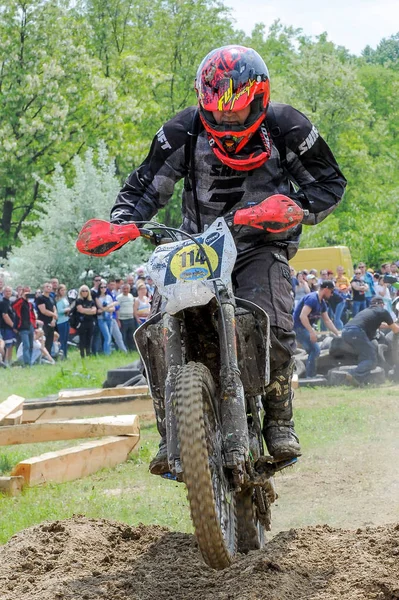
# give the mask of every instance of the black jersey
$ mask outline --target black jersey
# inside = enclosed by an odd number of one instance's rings
[[[217,217],[227,213],[234,207],[251,202],[259,203],[267,197],[277,193],[292,195],[293,184],[305,194],[310,213],[302,223],[312,225],[321,221],[337,206],[343,195],[346,182],[329,147],[309,120],[301,113],[289,105],[273,103],[274,114],[286,149],[284,164],[274,142],[270,159],[258,168],[247,171],[236,171],[221,163],[210,147],[206,131],[200,130],[195,147],[195,161],[196,187],[202,228],[209,226]],[[186,149],[196,107],[191,107],[182,111],[161,127],[154,138],[148,155],[142,164],[127,179],[117,198],[111,213],[112,221],[118,223],[130,221],[149,221],[170,199],[177,181],[185,179],[182,205],[183,229],[190,233],[197,233],[196,215]],[[243,226],[234,232],[238,253],[260,245],[269,245],[276,242],[286,244],[290,258],[295,254],[299,241],[301,225],[278,234]],[[254,145],[259,143],[256,133],[248,143]]]
[[[389,312],[385,308],[376,306],[367,308],[361,311],[354,317],[350,320],[344,328],[345,329],[352,326],[356,326],[362,329],[371,341],[376,335],[377,330],[384,321],[388,325],[393,325],[393,319]]]

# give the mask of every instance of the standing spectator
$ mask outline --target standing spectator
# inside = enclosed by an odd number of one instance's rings
[[[290,267],[290,274],[291,282],[293,297],[295,297],[295,288],[298,283],[297,274],[295,269],[291,266]]]
[[[155,290],[155,285],[153,279],[150,277],[152,276],[147,275],[145,278],[145,283],[147,288],[148,296],[151,303],[152,298],[153,298]]]
[[[295,309],[304,296],[310,293],[310,289],[302,271],[299,271],[296,276],[297,284],[294,289],[295,298],[294,303],[294,309]]]
[[[97,310],[96,315],[93,321],[94,328],[92,334],[92,354],[96,355],[101,352],[102,344],[102,335],[98,324],[97,315]],[[102,281],[101,275],[95,275],[93,278],[93,286],[91,289],[91,297],[95,304],[97,309],[96,300],[99,294],[99,287]]]
[[[32,361],[32,357],[34,338],[34,333],[36,326],[36,317],[33,305],[29,300],[30,288],[29,286],[24,286],[21,297],[15,301],[13,308],[15,315],[15,326],[19,334],[20,340],[22,344],[22,359],[25,366],[30,366]]]
[[[380,273],[383,275],[389,275],[391,271],[391,267],[390,263],[386,262],[387,263],[383,263],[380,268]]]
[[[3,294],[5,285],[3,275],[0,275],[0,302],[3,298]]]
[[[399,275],[399,270],[398,266],[396,262],[392,262],[390,266],[390,271],[392,276],[398,277]]]
[[[51,351],[54,339],[54,332],[58,316],[54,301],[51,296],[52,288],[52,284],[49,282],[43,284],[42,289],[42,294],[36,301],[38,311],[38,315],[43,324],[43,328],[45,339],[45,347],[48,353],[51,355]]]
[[[309,378],[315,377],[317,373],[317,359],[320,353],[320,349],[317,340],[317,334],[313,326],[321,318],[328,329],[338,336],[338,331],[328,316],[326,300],[330,298],[334,290],[334,283],[331,281],[323,281],[320,287],[319,291],[310,293],[303,298],[294,311],[294,328],[296,335],[298,341],[307,352],[308,356],[306,367],[306,377]]]
[[[355,271],[354,276],[351,281],[351,285],[353,298],[352,307],[352,316],[354,317],[359,312],[367,307],[366,299],[365,298],[365,294],[369,287],[362,278],[362,273],[360,269],[356,267]]]
[[[107,283],[101,283],[99,287],[99,294],[96,299],[97,311],[97,320],[103,339],[103,351],[105,355],[111,355],[111,339],[112,341],[111,331],[112,313],[115,309],[116,303],[112,300],[112,296],[107,293]]]
[[[12,361],[12,357],[13,347],[16,342],[16,336],[14,328],[14,312],[12,308],[10,300],[13,292],[11,286],[6,286],[3,291],[3,298],[0,304],[0,333],[5,345],[5,364],[10,365]]]
[[[111,323],[111,335],[118,349],[123,352],[127,354],[127,349],[125,345],[121,331],[119,322],[118,315],[119,306],[117,302],[116,283],[115,279],[108,281],[107,293],[112,297],[112,299],[115,303],[114,309],[111,314],[112,318]]]
[[[376,296],[376,291],[374,287],[374,279],[372,273],[366,270],[366,265],[363,261],[358,264],[358,269],[355,270],[361,270],[363,280],[370,288],[364,294],[366,302],[366,307],[369,307],[371,302],[372,297]]]
[[[328,271],[327,269],[323,269],[321,270],[320,271],[320,276],[318,280],[318,285],[320,285],[325,281],[329,280],[329,276]]]
[[[137,296],[137,293],[135,285],[135,277],[133,273],[131,273],[127,275],[126,279],[126,283],[128,283],[130,288],[130,292],[133,296]]]
[[[121,293],[122,293],[122,286],[124,282],[122,278],[116,278],[115,281],[115,294],[118,295]]]
[[[378,296],[383,299],[384,305],[386,310],[395,318],[395,315],[392,308],[392,300],[389,285],[385,279],[384,275],[381,275],[378,282],[375,286],[375,291]]]
[[[136,284],[138,297],[134,301],[134,307],[133,311],[136,322],[139,325],[143,324],[147,319],[150,313],[151,309],[151,305],[146,285],[144,282],[139,282]]]
[[[5,344],[1,334],[0,332],[0,367],[3,368],[7,368],[7,366],[4,361],[5,359]]]
[[[119,306],[118,315],[122,333],[123,339],[128,351],[132,352],[136,350],[136,348],[133,336],[136,328],[136,324],[133,312],[134,298],[130,291],[130,284],[127,282],[122,285],[122,294],[117,295],[117,301]]]
[[[96,309],[95,303],[91,296],[90,289],[84,285],[79,288],[78,297],[76,301],[76,309],[80,316],[80,322],[78,327],[80,355],[83,358],[91,355],[92,339],[94,327],[94,321],[97,310]]]
[[[314,292],[318,290],[319,288],[319,286],[317,278],[315,274],[309,273],[306,278],[310,291],[310,292]]]
[[[334,291],[334,294],[338,294],[342,297],[342,302],[337,303],[336,306],[334,316],[334,323],[338,330],[341,331],[344,325],[344,321],[346,322],[347,318],[347,314],[345,310],[348,306],[349,302],[351,298],[350,286],[343,283]]]
[[[67,357],[67,350],[69,331],[69,315],[71,308],[67,296],[67,290],[66,285],[62,284],[58,286],[56,298],[56,305],[58,317],[57,320],[57,328],[59,335],[60,348],[63,354],[63,358],[66,359]]]
[[[343,266],[337,266],[336,272],[335,285],[338,290],[341,289],[341,286],[344,286],[348,288],[350,287],[350,282],[349,278],[345,275],[345,271]]]
[[[50,293],[51,298],[53,299],[56,304],[56,299],[58,292],[59,284],[59,280],[56,278],[54,277],[50,279],[51,287],[52,285],[52,290]]]

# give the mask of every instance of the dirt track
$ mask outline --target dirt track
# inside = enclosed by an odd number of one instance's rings
[[[111,600],[236,600],[342,600],[395,600],[399,599],[399,525],[360,529],[354,531],[334,529],[328,526],[317,526],[280,533],[262,551],[239,557],[230,568],[222,572],[214,572],[202,562],[193,536],[169,531],[160,527],[133,527],[107,521],[76,517],[69,520],[40,525],[19,533],[0,549],[0,600],[97,600],[102,598]]]

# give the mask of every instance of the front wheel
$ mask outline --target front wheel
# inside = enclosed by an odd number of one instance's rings
[[[234,493],[230,485],[223,465],[222,448],[222,436],[213,400],[215,399],[215,384],[209,371],[203,364],[191,362],[180,368],[176,379],[175,398],[180,454],[193,524],[199,547],[205,561],[211,568],[222,569],[229,566],[236,551],[236,522]]]

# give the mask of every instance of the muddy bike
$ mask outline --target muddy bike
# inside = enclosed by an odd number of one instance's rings
[[[233,233],[236,226],[254,227],[268,231],[283,231],[298,224],[303,219],[303,211],[288,197],[275,195],[254,206],[247,206],[218,219],[201,235],[189,235],[184,231],[151,222],[141,229],[136,224],[112,225],[104,221],[92,220],[83,227],[77,243],[78,249],[87,254],[103,256],[141,235],[157,246],[148,261],[148,273],[153,279],[162,298],[161,309],[136,331],[135,340],[145,367],[148,384],[154,401],[164,412],[169,471],[162,476],[184,482],[187,488],[191,516],[200,550],[206,563],[215,569],[223,569],[230,564],[235,553],[261,548],[264,543],[264,532],[271,529],[271,505],[276,498],[273,475],[295,461],[276,462],[265,454],[261,425],[262,396],[269,381],[269,362],[270,340],[268,315],[256,304],[234,296],[231,277],[237,254]]]

